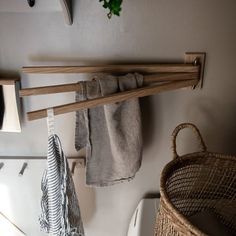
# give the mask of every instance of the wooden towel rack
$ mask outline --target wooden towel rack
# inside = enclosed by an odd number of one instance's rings
[[[53,107],[55,116],[57,115],[102,105],[124,101],[129,99],[153,95],[157,93],[191,86],[194,87],[202,83],[204,65],[205,57],[205,53],[186,53],[185,60],[186,63],[172,64],[144,64],[122,65],[85,66],[52,66],[30,67],[22,67],[22,73],[41,74],[64,73],[105,73],[120,74],[138,72],[144,75],[144,87],[114,94],[80,102],[76,102],[59,106]],[[20,89],[20,96],[22,97],[26,96],[41,95],[56,93],[80,91],[81,88],[80,83],[70,83],[70,84],[39,87]],[[47,109],[43,109],[41,110],[33,111],[27,113],[29,121],[47,117]]]

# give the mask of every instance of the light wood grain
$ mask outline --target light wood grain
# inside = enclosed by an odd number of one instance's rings
[[[206,53],[202,52],[196,52],[198,53],[193,52],[189,52],[185,54],[185,63],[191,63],[193,64],[196,59],[198,64],[199,62],[200,67],[199,74],[199,82],[197,86],[197,87],[201,88],[203,87],[204,73],[205,67]]]
[[[92,108],[94,107],[108,104],[113,103],[125,101],[134,98],[143,97],[156,94],[165,91],[173,90],[185,87],[196,85],[198,82],[197,78],[196,80],[191,80],[172,82],[167,83],[160,85],[154,85],[141,88],[129,91],[122,92],[103,97],[98,98],[84,101],[80,102],[77,102],[64,105],[53,107],[55,116],[56,115],[58,115],[76,111],[79,110],[87,108]],[[40,110],[27,113],[28,117],[29,120],[33,120],[40,119],[46,117],[47,117],[47,109],[44,109]]]
[[[71,92],[80,91],[81,88],[80,83],[73,83],[69,84],[66,84],[50,86],[39,87],[31,88],[21,89],[19,92],[20,97],[36,95],[40,95],[51,94],[58,93]]]
[[[81,88],[80,83],[73,83],[69,84],[66,84],[50,86],[41,87],[29,88],[21,89],[19,93],[21,97],[27,96],[38,95],[49,94],[58,93],[71,92],[80,91]],[[198,79],[198,73],[194,72],[195,73],[172,73],[160,74],[148,75],[144,76],[144,85],[147,85],[151,83],[163,82],[174,81],[197,79]]]
[[[0,85],[14,85],[16,82],[17,81],[21,80],[18,78],[11,78],[3,79],[5,78],[0,78]]]
[[[199,71],[199,67],[197,64],[196,66],[191,64],[135,64],[131,65],[126,64],[128,65],[108,65],[86,66],[47,66],[27,67],[23,67],[22,70],[23,73],[35,73],[39,74],[60,73],[115,73],[127,73],[131,72],[150,73],[166,73],[175,72],[180,73],[197,72]]]
[[[177,81],[190,80],[198,79],[199,75],[198,72],[194,72],[190,73],[164,73],[149,75],[145,75],[144,78],[144,85],[148,85],[152,83],[165,82]]]

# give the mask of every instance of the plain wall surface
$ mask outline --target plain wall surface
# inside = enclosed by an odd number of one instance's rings
[[[37,65],[69,65],[122,62],[160,62],[183,61],[185,51],[207,52],[204,86],[202,90],[181,89],[149,97],[141,100],[143,118],[144,150],[142,167],[133,181],[126,183],[104,188],[85,188],[84,169],[76,169],[75,180],[87,236],[126,236],[130,219],[140,199],[150,192],[158,192],[160,174],[163,167],[172,158],[171,145],[171,132],[180,122],[193,122],[198,126],[210,150],[220,152],[236,154],[236,98],[236,62],[235,58],[236,48],[236,0],[219,1],[207,0],[181,0],[177,1],[165,0],[124,0],[123,10],[120,18],[114,16],[111,20],[107,19],[105,12],[98,0],[82,0],[74,2],[74,25],[66,26],[61,12],[4,13],[0,11],[0,74],[5,75],[10,74],[14,76],[18,74],[22,66]],[[0,210],[4,213],[24,231],[30,236],[41,236],[37,220],[40,212],[40,181],[45,165],[45,161],[30,161],[23,177],[17,177],[23,161],[6,161],[4,167],[0,172]],[[23,110],[22,133],[18,134],[10,133],[0,133],[0,156],[22,156],[26,155],[35,156],[47,155],[47,135],[46,120],[27,122],[25,112],[58,104],[63,104],[74,100],[74,93],[57,95],[39,96],[23,98]],[[64,150],[67,156],[76,156],[74,141],[75,113],[56,117],[56,130],[61,139]],[[76,81],[84,77],[80,75],[22,75],[22,87],[39,86]],[[189,132],[187,136],[180,136],[178,144],[182,153],[196,150],[194,137]]]

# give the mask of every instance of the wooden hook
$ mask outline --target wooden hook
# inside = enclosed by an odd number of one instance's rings
[[[0,170],[3,168],[4,164],[2,161],[0,164]]]
[[[23,176],[24,172],[28,165],[26,162],[24,162],[22,167],[19,173],[19,176]]]
[[[72,161],[71,174],[74,175],[75,168],[77,163],[74,161],[73,163]]]

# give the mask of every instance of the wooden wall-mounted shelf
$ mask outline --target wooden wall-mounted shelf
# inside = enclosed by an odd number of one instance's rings
[[[186,87],[190,87],[195,88],[200,82],[202,85],[205,57],[205,53],[185,53],[185,63],[174,64],[176,63],[168,64],[163,63],[161,64],[134,64],[112,65],[79,66],[54,66],[22,67],[22,73],[39,74],[50,74],[61,73],[65,74],[70,73],[101,73],[124,74],[135,72],[143,74],[143,87],[128,91],[120,92],[106,96],[104,96],[80,102],[76,102],[68,104],[52,107],[55,115],[57,115],[75,111],[82,109],[86,109],[108,104],[125,101],[133,98],[137,98],[156,94],[164,91],[168,91]],[[20,96],[29,96],[58,93],[81,91],[80,81],[79,83],[38,87],[21,89]],[[29,121],[47,117],[47,108],[45,109],[39,110],[27,113]]]

